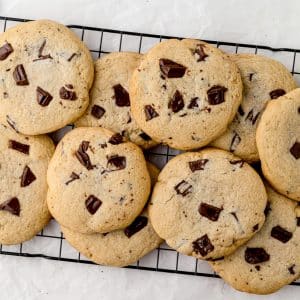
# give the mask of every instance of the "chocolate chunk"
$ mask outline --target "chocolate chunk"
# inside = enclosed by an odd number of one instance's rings
[[[201,216],[205,217],[214,222],[218,220],[220,214],[223,209],[224,208],[219,208],[215,206],[202,202],[200,205],[198,210]]]
[[[160,69],[163,75],[164,75],[168,78],[180,78],[184,76],[186,69],[186,67],[171,60],[167,59],[160,59],[159,62]]]
[[[10,127],[18,133],[20,132],[17,130],[16,122],[11,119],[10,116],[6,115],[6,120]]]
[[[197,97],[193,97],[195,98],[192,98],[188,106],[188,109],[192,109],[198,107],[199,107],[198,102],[196,102],[200,99]]]
[[[9,140],[8,147],[9,148],[23,153],[29,155],[30,145],[24,144],[21,143],[14,140]]]
[[[212,87],[207,91],[208,99],[208,101],[210,105],[217,105],[222,103],[225,101],[224,96],[225,93],[228,89],[222,86],[216,85]]]
[[[198,59],[197,57],[197,62],[204,61],[205,61],[205,58],[209,56],[204,52],[204,47],[206,46],[202,44],[198,44],[196,48],[193,52],[193,54],[197,55]]]
[[[149,136],[144,132],[140,133],[139,135],[143,140],[147,141],[151,141],[152,140],[150,136]]]
[[[177,89],[173,96],[170,100],[168,104],[168,108],[172,110],[174,113],[178,112],[184,108],[184,103],[182,95]]]
[[[69,63],[77,54],[76,53],[72,53],[71,55],[67,60]]]
[[[258,264],[256,267],[255,265],[255,269],[258,271],[260,271],[260,266]]]
[[[247,247],[245,253],[245,259],[247,263],[252,264],[256,264],[268,261],[270,259],[270,255],[262,248],[251,248]]]
[[[264,215],[267,217],[269,213],[272,209],[271,208],[271,204],[268,200],[266,206],[264,210]]]
[[[14,215],[19,216],[20,214],[20,204],[18,198],[14,197],[0,204],[0,210],[8,211],[9,212]]]
[[[298,228],[300,225],[300,217],[298,217],[296,218],[297,224]]]
[[[111,171],[115,171],[125,169],[126,167],[126,157],[122,156],[115,155],[108,157],[108,160],[107,165]]]
[[[296,158],[294,159],[299,159],[300,157],[300,144],[299,142],[295,142],[293,146],[290,149],[290,153]]]
[[[214,247],[209,239],[207,234],[204,235],[198,239],[192,242],[194,252],[198,254],[200,253],[200,255],[204,257],[205,256],[209,253],[213,251],[214,249]]]
[[[257,224],[253,226],[252,231],[254,232],[258,230],[259,226],[259,224]]]
[[[18,64],[20,65],[17,65],[13,73],[13,77],[17,85],[24,86],[29,84],[25,70],[22,64]]]
[[[82,165],[88,170],[92,170],[94,167],[91,163],[89,155],[85,152],[87,151],[89,146],[89,142],[87,141],[83,141],[80,145],[78,149],[75,153],[76,158],[77,158]]]
[[[241,141],[241,137],[235,132],[234,131],[234,135],[231,142],[230,149],[229,148],[230,152],[234,152],[236,149],[238,145]]]
[[[46,44],[46,40],[44,40],[40,48],[39,49],[38,54],[38,58],[33,60],[33,62],[46,59],[53,59],[51,55],[50,54],[44,55],[43,56],[43,51]]]
[[[107,148],[107,143],[102,143],[104,144],[100,144],[100,146],[102,149]]]
[[[192,172],[194,172],[198,170],[204,170],[205,165],[206,165],[209,160],[207,159],[200,159],[198,160],[189,162],[189,166]]]
[[[11,45],[11,44],[6,42],[3,46],[0,47],[0,61],[3,61],[4,60],[14,51]]]
[[[36,177],[29,167],[26,165],[24,168],[21,178],[21,187],[25,187],[29,185],[34,181],[36,180]]]
[[[94,215],[97,211],[101,205],[102,203],[102,201],[93,195],[91,195],[86,199],[85,204],[85,205],[90,214]]]
[[[271,236],[276,239],[282,242],[282,243],[286,243],[292,238],[293,234],[285,229],[278,225],[278,226],[273,227],[271,231]]]
[[[91,112],[92,116],[93,116],[98,119],[99,119],[104,115],[105,111],[106,110],[102,107],[97,105],[93,105],[92,110],[91,108]]]
[[[190,193],[191,193],[192,187],[189,183],[184,180],[183,180],[177,184],[174,188],[177,194],[179,194],[183,196],[184,197]]]
[[[73,89],[75,87],[71,84],[65,84],[65,86],[69,89]]]
[[[234,212],[229,213],[234,217],[234,218],[239,224],[239,220],[236,213]]]
[[[300,107],[298,107],[298,112],[300,115]]]
[[[148,218],[144,216],[138,216],[133,222],[133,223],[129,225],[129,226],[124,229],[124,234],[129,238],[141,230],[145,227],[146,227],[148,222]]]
[[[38,86],[36,90],[37,96],[37,100],[38,104],[44,107],[49,105],[49,104],[53,98],[51,95],[51,94],[39,87]]]
[[[159,116],[159,115],[151,105],[146,105],[144,108],[145,115],[146,117],[146,121],[148,121]]]
[[[252,124],[253,125],[255,124],[257,120],[259,115],[260,115],[260,112],[259,112],[255,115],[254,116],[254,112],[252,108],[247,115],[245,119],[245,120],[249,120]]]
[[[244,116],[245,113],[241,105],[240,105],[238,109],[238,113],[242,116]]]
[[[108,142],[111,144],[116,145],[117,145],[123,142],[123,138],[121,134],[117,133],[112,136],[111,137]]]
[[[271,98],[272,99],[276,99],[281,96],[286,94],[285,90],[281,89],[278,89],[271,91],[269,94]]]
[[[291,275],[295,275],[294,267],[297,265],[294,264],[292,265],[288,268],[288,270]]]
[[[240,160],[231,160],[230,161],[229,160],[230,164],[235,165],[239,165],[240,168],[242,168],[244,164],[244,160],[238,159]]]
[[[81,177],[79,175],[74,172],[72,172],[70,176],[70,180],[68,180],[65,184],[67,185],[75,180],[79,179]]]
[[[130,100],[128,92],[123,88],[121,84],[116,84],[118,85],[113,86],[115,97],[115,104],[120,107],[130,106]]]
[[[66,87],[61,87],[59,91],[60,97],[61,99],[74,101],[75,100],[77,99],[77,96],[75,91],[70,91],[65,88]]]
[[[249,81],[253,81],[252,80],[254,73],[250,73],[249,76]]]

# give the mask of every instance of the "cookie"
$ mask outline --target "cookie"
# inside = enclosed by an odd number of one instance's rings
[[[155,140],[181,150],[193,149],[205,146],[224,132],[234,116],[242,99],[242,84],[239,72],[235,64],[220,50],[199,40],[181,40],[171,39],[155,46],[149,51],[140,65],[134,72],[130,84],[130,93],[132,114],[140,127],[144,131]]]
[[[12,28],[0,35],[0,120],[3,124],[7,124],[23,134],[36,135],[54,131],[74,121],[83,114],[89,104],[89,91],[93,78],[93,62],[89,51],[83,43],[78,39],[74,33],[64,26],[55,22],[46,20],[27,22]]]
[[[268,198],[269,204],[266,210],[266,221],[262,228],[253,238],[231,255],[217,261],[210,263],[213,268],[225,281],[238,290],[250,293],[261,294],[268,294],[274,292],[297,279],[300,275],[300,210],[296,202],[289,199],[277,193],[270,188],[267,188]]]
[[[275,101],[269,102],[258,126],[256,136],[256,140],[259,154],[261,161],[262,170],[264,175],[275,190],[288,197],[295,200],[300,201],[300,89],[296,89],[291,92],[279,98]]]
[[[236,155],[250,162],[258,161],[259,157],[256,145],[255,137],[257,126],[263,111],[267,103],[271,100],[275,99],[296,88],[296,83],[289,71],[280,63],[267,57],[251,54],[237,54],[231,56],[232,60],[236,63],[240,70],[244,87],[243,94],[243,100],[233,121],[229,126],[226,132],[214,141],[211,145],[232,152]]]
[[[264,211],[267,199],[265,188],[258,174],[246,163],[229,152],[211,148],[196,152],[187,152],[177,156],[167,163],[161,172],[152,194],[149,212],[150,219],[155,230],[167,243],[170,247],[184,254],[194,256],[200,259],[208,260],[215,259],[228,255],[248,240],[260,229],[264,222]]]
[[[49,161],[54,151],[54,146],[51,140],[45,136],[32,137],[20,135],[6,125],[0,123],[0,221],[0,244],[18,244],[30,239],[36,235],[47,224],[50,219],[50,214],[47,207],[46,198],[47,189],[46,174]]]
[[[156,234],[148,218],[147,208],[145,208],[141,215],[138,216],[129,226],[124,229],[105,233],[87,234],[81,234],[62,227],[62,230],[66,239],[73,247],[96,263],[104,265],[116,266],[120,267],[132,264],[156,248],[162,243],[162,239]],[[151,164],[147,163],[152,183],[154,185],[159,172],[157,168]]]
[[[140,148],[133,143],[124,141],[121,135],[102,128],[82,128],[73,129],[59,143],[49,166],[47,175],[49,188],[47,199],[49,209],[54,218],[62,225],[80,233],[92,233],[96,232],[103,233],[127,227],[141,212],[148,198],[150,191],[150,180],[143,154]]]
[[[130,98],[128,93],[129,87],[129,81],[134,70],[140,63],[143,57],[141,54],[130,52],[119,52],[117,53],[111,53],[99,59],[95,63],[95,76],[93,86],[90,93],[90,103],[88,108],[84,115],[74,124],[79,127],[84,126],[98,126],[106,128],[119,133],[131,141],[145,148],[153,147],[156,144],[149,136],[140,129],[131,115],[130,108]]]

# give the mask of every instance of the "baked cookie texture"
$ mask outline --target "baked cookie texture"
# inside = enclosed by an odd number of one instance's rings
[[[149,148],[157,144],[144,132],[140,129],[131,115],[130,108],[131,103],[129,95],[129,83],[132,73],[139,65],[142,60],[143,55],[131,52],[118,52],[111,53],[102,57],[95,62],[95,76],[93,86],[90,92],[90,103],[88,108],[84,115],[74,124],[78,127],[85,126],[90,126],[95,127],[100,126],[121,134],[126,138],[144,148]]]
[[[215,262],[210,262],[210,264],[217,273],[228,283],[236,289],[245,292],[259,294],[268,294],[276,291],[300,277],[300,211],[296,201],[291,200],[268,187],[267,190],[269,203],[266,209],[266,221],[261,230],[249,241],[244,245],[236,250],[233,254]]]
[[[184,150],[193,149],[205,146],[224,132],[236,113],[242,99],[242,83],[239,71],[235,64],[228,56],[220,50],[208,44],[198,40],[182,40],[170,39],[155,46],[149,51],[139,66],[134,72],[130,84],[130,94],[132,115],[142,130],[153,139],[168,145],[173,148]]]
[[[45,20],[40,20],[25,23],[15,26],[0,35],[0,120],[3,124],[7,124],[24,134],[31,135],[36,135],[54,131],[74,121],[83,114],[89,104],[89,92],[93,79],[93,62],[89,51],[74,33],[66,27],[53,21]]]
[[[258,126],[256,136],[256,140],[263,173],[266,178],[275,190],[289,198],[300,201],[300,89],[296,89],[274,101],[269,102]]]
[[[134,221],[134,222],[124,229],[105,233],[87,234],[83,234],[72,231],[63,226],[62,229],[65,237],[70,244],[80,252],[93,261],[99,264],[122,267],[134,263],[145,255],[159,246],[163,241],[155,232],[148,217],[148,208],[146,207],[141,214]],[[154,185],[158,175],[159,171],[153,164],[147,163],[147,165],[151,178],[152,185]]]
[[[170,247],[181,253],[194,256],[200,259],[209,260],[217,259],[231,253],[248,240],[260,229],[265,220],[264,211],[267,201],[267,197],[264,185],[257,173],[249,165],[239,158],[228,152],[211,148],[196,152],[187,152],[177,156],[169,161],[161,172],[152,194],[149,212],[151,222],[156,232],[164,239]]]
[[[150,179],[143,154],[140,148],[133,143],[124,141],[121,135],[102,128],[90,127],[91,128],[81,127],[73,130],[64,136],[57,147],[49,165],[47,176],[49,188],[47,199],[49,209],[54,218],[62,225],[74,231],[85,233],[92,233],[96,232],[103,233],[118,229],[124,228],[131,224],[143,209],[150,193]]]
[[[51,140],[45,136],[32,137],[20,135],[8,126],[0,123],[0,221],[0,243],[5,245],[21,243],[34,237],[47,224],[50,219],[50,214],[48,210],[46,200],[47,188],[46,175],[48,164],[54,151],[54,146]]]
[[[279,62],[264,56],[252,54],[236,54],[229,57],[237,64],[241,74],[244,87],[243,92],[243,100],[233,121],[228,127],[225,133],[211,143],[212,146],[233,152],[236,155],[250,162],[259,160],[255,137],[257,126],[264,110],[268,102],[274,100],[296,88],[296,83],[293,77],[287,68]]]

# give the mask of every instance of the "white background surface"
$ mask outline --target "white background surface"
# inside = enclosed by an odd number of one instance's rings
[[[266,44],[264,45],[300,48],[300,17],[300,1],[294,0],[247,0],[186,0],[182,1],[166,0],[133,0],[129,1],[111,0],[46,0],[0,0],[0,15],[24,18],[50,18],[68,24],[77,24],[116,29],[162,34],[247,43]],[[0,279],[1,285],[0,300],[69,299],[73,300],[80,299],[90,300],[97,299],[141,299],[146,300],[151,299],[228,299],[232,300],[237,299],[287,299],[291,300],[300,298],[300,287],[287,287],[272,296],[251,296],[234,291],[220,280],[200,277],[121,269],[103,268],[96,266],[57,262],[40,259],[34,259],[0,256]]]

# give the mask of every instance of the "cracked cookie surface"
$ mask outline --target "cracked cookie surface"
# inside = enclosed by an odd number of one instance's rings
[[[264,211],[267,201],[267,195],[263,184],[258,174],[244,161],[228,152],[211,148],[196,152],[188,152],[177,156],[168,162],[161,172],[152,194],[149,210],[150,219],[155,230],[167,243],[171,247],[184,254],[207,260],[216,259],[229,254],[252,237],[261,227],[265,220]]]
[[[141,212],[148,198],[150,191],[150,180],[143,153],[139,147],[132,143],[124,141],[121,135],[102,128],[84,127],[71,130],[59,143],[49,165],[47,176],[49,188],[47,199],[49,210],[54,217],[61,225],[82,233],[89,233],[98,232],[103,233],[128,226]]]

